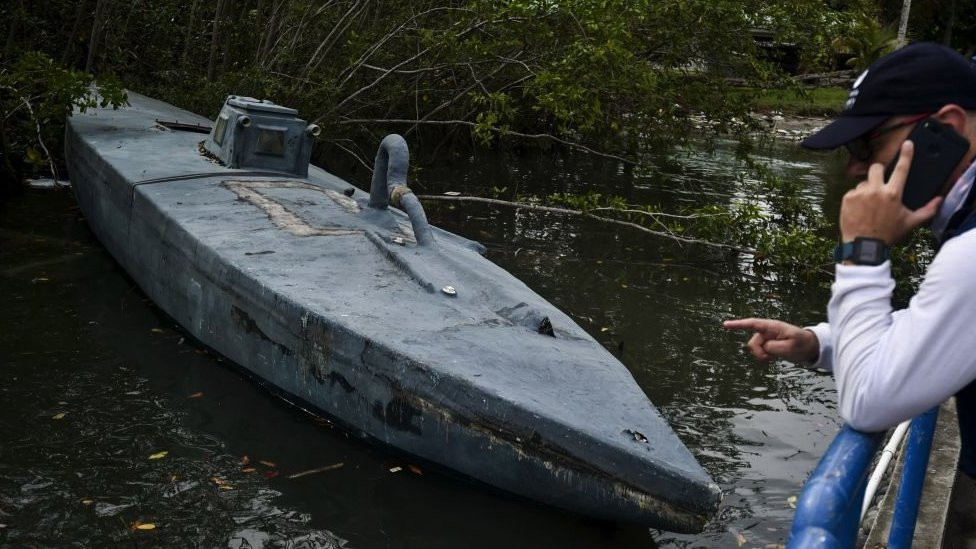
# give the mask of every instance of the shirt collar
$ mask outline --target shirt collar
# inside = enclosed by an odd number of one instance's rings
[[[942,240],[953,217],[970,202],[968,198],[976,177],[976,162],[973,162],[954,184],[946,196],[931,224],[930,228],[938,239]]]

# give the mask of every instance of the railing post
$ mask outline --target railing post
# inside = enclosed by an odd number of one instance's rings
[[[797,502],[797,507],[787,547],[791,549],[847,549],[855,546],[869,467],[885,433],[862,433],[845,425],[831,443],[805,485]],[[938,406],[913,419],[905,445],[902,472],[895,503],[887,547],[891,549],[911,548],[938,412]]]
[[[871,461],[882,441],[884,433],[862,433],[845,425],[832,442],[805,485],[797,502],[797,506],[788,547],[793,548],[803,548],[852,547],[856,539],[863,497]]]
[[[938,406],[913,419],[904,452],[903,471],[896,498],[892,521],[888,539],[888,549],[911,548],[925,476],[933,439],[934,430],[938,415]]]

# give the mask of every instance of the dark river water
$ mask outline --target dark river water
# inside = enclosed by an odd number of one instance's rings
[[[148,300],[89,232],[70,192],[31,190],[0,208],[0,546],[392,548],[529,548],[768,547],[786,543],[795,495],[838,427],[832,378],[785,363],[757,364],[742,349],[746,336],[722,331],[720,321],[738,315],[772,316],[809,324],[823,318],[828,292],[824,284],[755,278],[739,259],[596,221],[484,204],[427,201],[428,214],[434,224],[485,243],[490,257],[565,311],[619,357],[724,492],[720,512],[702,535],[682,535],[580,518],[417,467],[408,459],[367,445],[332,428],[327,421],[285,403],[239,370],[203,349]],[[419,195],[454,191],[477,195],[592,191],[668,207],[734,200],[747,192],[738,177],[742,168],[721,143],[716,152],[687,154],[654,170],[636,172],[612,161],[541,153],[527,158],[506,152],[461,159],[417,172],[412,183]],[[777,144],[764,153],[777,173],[806,181],[811,208],[837,200],[820,182],[839,173],[838,157],[808,155],[791,144]],[[367,187],[367,175],[353,173],[354,184]],[[297,473],[329,466],[327,470],[290,478]]]

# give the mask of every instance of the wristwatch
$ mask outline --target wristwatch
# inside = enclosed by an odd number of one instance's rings
[[[840,244],[835,248],[834,255],[835,261],[839,263],[845,261],[849,261],[856,265],[863,265],[876,266],[881,264],[890,258],[890,250],[883,240],[865,237],[856,237],[853,241]]]

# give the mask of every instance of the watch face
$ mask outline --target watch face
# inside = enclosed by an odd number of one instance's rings
[[[881,253],[882,245],[878,242],[874,240],[861,240],[859,248],[857,262],[866,264],[879,263]]]

